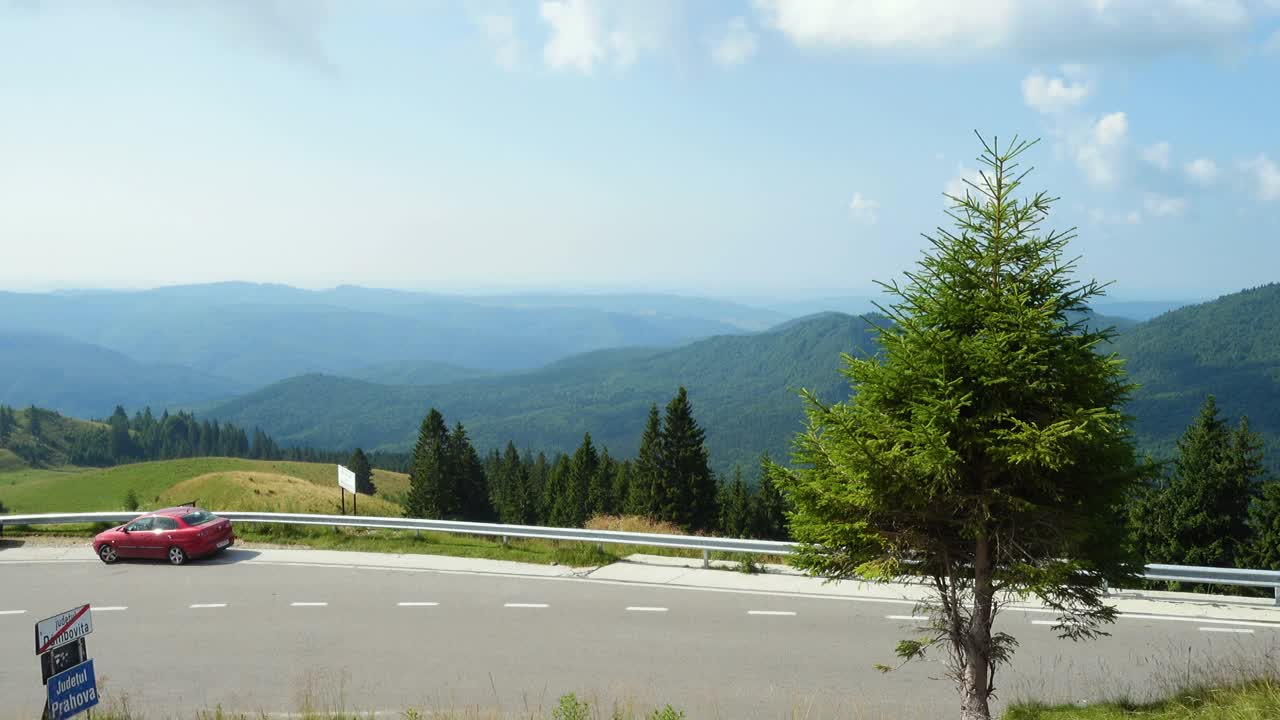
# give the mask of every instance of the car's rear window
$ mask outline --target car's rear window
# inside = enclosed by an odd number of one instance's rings
[[[211,513],[204,510],[197,510],[190,513],[183,515],[182,519],[185,524],[189,526],[195,526],[212,521],[216,517]]]

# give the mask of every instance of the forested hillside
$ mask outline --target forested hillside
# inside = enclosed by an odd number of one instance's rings
[[[847,380],[839,373],[841,352],[872,351],[874,342],[867,319],[828,313],[796,322],[778,330],[752,335],[715,337],[672,350],[632,349],[601,351],[572,358],[535,371],[433,387],[389,386],[330,376],[310,375],[282,382],[208,410],[212,417],[269,428],[278,441],[320,447],[406,449],[412,444],[425,408],[438,406],[465,423],[473,442],[484,451],[514,440],[518,447],[550,452],[574,450],[585,432],[617,456],[635,453],[650,404],[665,402],[679,385],[687,387],[696,415],[706,431],[712,465],[723,470],[735,463],[754,468],[762,451],[781,457],[788,451],[792,435],[801,427],[802,405],[795,391],[807,387],[829,401],[848,396]]]
[[[1142,384],[1129,407],[1142,444],[1164,455],[1171,453],[1174,440],[1187,428],[1207,394],[1214,394],[1224,416],[1234,419],[1247,414],[1252,428],[1262,434],[1267,450],[1267,461],[1274,467],[1280,456],[1280,284],[1269,284],[1161,315],[1120,334],[1111,347],[1128,362],[1126,367],[1133,381]]]

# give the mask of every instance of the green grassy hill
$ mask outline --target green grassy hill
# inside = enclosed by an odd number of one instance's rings
[[[766,333],[714,337],[672,350],[630,349],[599,351],[569,358],[535,371],[429,387],[378,385],[340,377],[309,375],[284,381],[206,411],[211,417],[268,428],[277,441],[325,448],[407,449],[414,443],[420,422],[430,406],[439,407],[449,421],[462,420],[477,447],[489,448],[514,440],[519,446],[540,450],[573,450],[586,432],[615,454],[634,454],[650,403],[664,406],[681,383],[688,389],[697,417],[705,428],[713,464],[723,469],[736,462],[753,467],[761,451],[784,455],[803,418],[802,404],[794,391],[807,387],[829,401],[848,397],[847,381],[839,373],[840,353],[872,349],[875,345],[866,319],[831,313],[798,321]]]
[[[122,509],[127,491],[134,490],[143,510],[197,500],[208,508],[292,512],[337,512],[340,501],[334,464],[250,460],[231,458],[194,458],[123,465],[104,469],[67,468],[0,472],[0,500],[12,513],[81,512]],[[374,480],[378,493],[367,505],[360,503],[361,514],[399,514],[399,507],[392,501],[408,489],[407,475],[374,470]],[[260,492],[254,494],[253,476]]]

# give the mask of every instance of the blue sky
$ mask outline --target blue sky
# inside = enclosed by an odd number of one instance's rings
[[[447,291],[510,289],[618,289],[796,297],[865,290],[912,267],[934,227],[945,222],[943,192],[976,169],[976,131],[1043,138],[1026,159],[1037,167],[1029,185],[1061,196],[1051,226],[1079,226],[1080,275],[1114,282],[1114,298],[1204,297],[1280,279],[1280,0],[1063,0],[1059,2],[872,0],[415,2],[312,0],[0,0],[0,288],[139,287],[222,280],[270,281],[312,288],[351,284]]]

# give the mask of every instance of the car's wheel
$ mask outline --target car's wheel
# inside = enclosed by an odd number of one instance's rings
[[[187,562],[188,556],[186,552],[181,548],[175,546],[168,549],[168,559],[171,564],[177,565],[181,565]]]
[[[104,563],[109,564],[115,563],[120,558],[117,551],[111,544],[103,544],[100,548],[98,553],[100,558]]]

